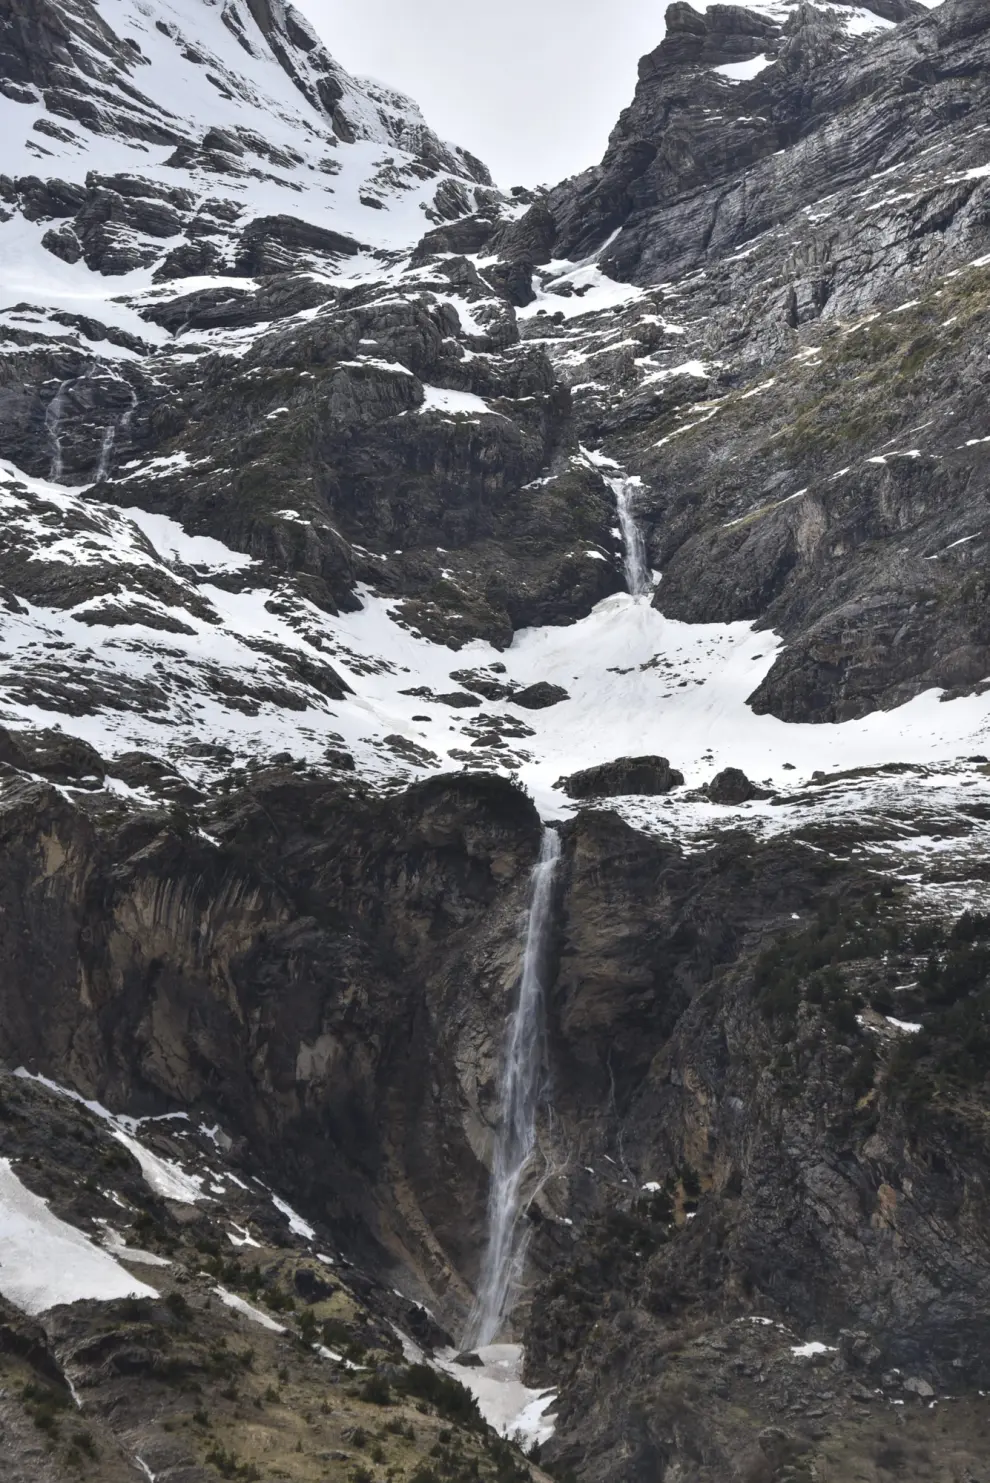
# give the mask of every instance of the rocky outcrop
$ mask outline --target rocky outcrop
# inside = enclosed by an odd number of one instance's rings
[[[600,797],[615,797],[630,794],[663,795],[684,783],[684,774],[670,766],[668,759],[654,756],[622,758],[577,772],[559,780],[555,786],[562,789],[572,799],[586,799]]]
[[[752,782],[741,769],[732,767],[721,770],[705,787],[704,791],[711,802],[716,804],[735,805],[752,800],[771,797],[773,792],[762,788]]]

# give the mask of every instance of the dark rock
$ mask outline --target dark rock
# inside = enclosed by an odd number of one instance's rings
[[[521,689],[515,690],[507,697],[512,703],[531,710],[544,709],[570,699],[568,692],[561,686],[545,681],[539,681]]]
[[[582,770],[558,780],[555,786],[574,799],[621,796],[628,794],[662,795],[683,784],[684,778],[682,772],[672,768],[665,757],[649,756],[645,757],[624,758]]]
[[[493,224],[490,218],[474,215],[437,227],[426,233],[412,253],[411,266],[421,266],[434,257],[449,254],[475,254],[481,252],[486,246],[493,233]]]
[[[80,738],[52,730],[16,731],[0,728],[0,763],[65,785],[98,787],[102,785],[106,772],[106,764],[95,749]]]
[[[761,788],[750,781],[743,771],[737,768],[729,767],[717,773],[703,789],[712,803],[730,805],[738,804],[755,799],[764,799],[772,796],[772,791]]]
[[[202,801],[205,795],[171,764],[145,752],[135,751],[117,755],[106,767],[111,776],[118,778],[130,787],[147,789],[180,804],[189,805]]]
[[[481,705],[481,701],[476,696],[463,691],[454,691],[456,692],[439,693],[431,697],[438,703],[457,709],[477,707]]]
[[[78,261],[83,256],[83,247],[74,229],[66,225],[47,231],[42,238],[42,246],[58,258],[70,264]]]
[[[301,256],[324,256],[335,260],[354,255],[361,250],[361,244],[352,238],[328,228],[320,227],[290,216],[281,215],[255,218],[242,232],[234,270],[247,276],[284,271],[295,267]]]
[[[354,757],[349,753],[340,749],[327,749],[324,755],[327,765],[341,771],[353,772],[356,766]]]

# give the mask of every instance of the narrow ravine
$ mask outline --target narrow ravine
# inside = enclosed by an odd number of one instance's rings
[[[545,1086],[543,1046],[545,973],[554,883],[561,847],[559,835],[548,827],[543,834],[539,859],[532,873],[522,969],[517,1004],[507,1024],[499,1091],[500,1118],[495,1145],[488,1202],[488,1234],[474,1306],[469,1318],[463,1348],[474,1349],[493,1343],[509,1313],[522,1270],[528,1238],[528,1227],[522,1219],[535,1191],[525,1183],[536,1146],[537,1115]]]

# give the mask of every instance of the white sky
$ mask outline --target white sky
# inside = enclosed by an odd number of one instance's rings
[[[314,24],[332,54],[347,70],[371,77],[413,95],[433,128],[443,137],[473,151],[487,163],[499,185],[553,183],[598,161],[619,113],[633,98],[638,58],[660,43],[666,0],[454,0],[294,0]]]

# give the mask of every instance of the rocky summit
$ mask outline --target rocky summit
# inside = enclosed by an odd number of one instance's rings
[[[990,362],[990,9],[984,0],[764,0],[670,5],[600,163],[550,189],[503,188],[469,152],[441,140],[405,95],[348,73],[305,19],[282,0],[0,0],[0,1475],[6,1483],[876,1483],[985,1483],[990,1476]]]

